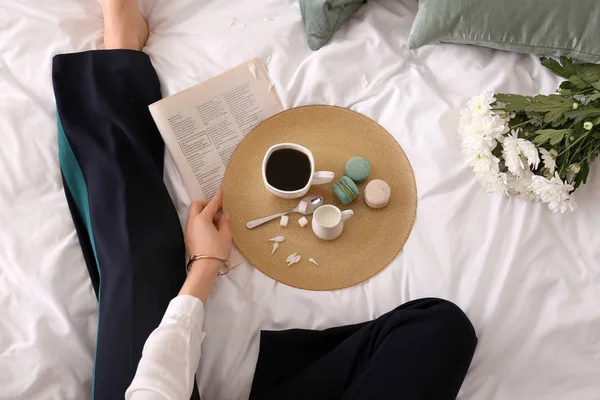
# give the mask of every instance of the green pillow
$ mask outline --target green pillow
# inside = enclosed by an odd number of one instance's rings
[[[305,24],[307,33],[307,40],[309,47],[313,50],[317,50],[327,43],[336,31],[349,19],[351,15],[361,7],[366,0],[300,0],[300,7],[302,18]]]
[[[408,39],[408,48],[414,49],[436,41],[456,43],[472,44],[510,51],[569,57],[588,62],[600,62],[600,0],[420,0],[418,12]]]

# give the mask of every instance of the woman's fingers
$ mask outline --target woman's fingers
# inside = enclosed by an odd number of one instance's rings
[[[201,212],[203,207],[202,206],[199,201],[197,201],[191,203],[189,209],[189,216],[191,217],[200,213]]]
[[[218,221],[218,228],[219,232],[220,232],[230,237],[231,237],[230,224],[230,218],[229,214],[225,213],[225,214],[221,215]]]
[[[202,211],[202,215],[205,215],[207,219],[213,220],[214,216],[216,215],[218,211],[221,206],[222,200],[222,190],[218,190],[213,198],[206,206]]]
[[[201,200],[199,201],[195,201],[190,204],[189,213],[190,216],[194,216],[200,214],[204,208],[208,205],[210,201],[208,200]]]

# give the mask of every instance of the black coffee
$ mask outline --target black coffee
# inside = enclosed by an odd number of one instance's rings
[[[273,152],[267,160],[266,169],[266,177],[269,184],[277,189],[285,191],[295,191],[304,188],[310,179],[311,169],[310,161],[307,155],[302,152],[292,149],[281,149]]]

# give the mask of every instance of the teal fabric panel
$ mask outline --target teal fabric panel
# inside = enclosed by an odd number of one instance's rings
[[[408,48],[414,49],[436,41],[478,45],[497,49],[543,55],[565,56],[588,62],[600,62],[600,0],[420,0],[418,12],[408,39]]]
[[[351,16],[355,12],[367,1],[365,0],[300,0],[300,7],[302,18],[306,27],[308,45],[313,50],[317,50],[327,43],[333,35]]]
[[[58,113],[57,114],[58,142],[59,162],[64,179],[75,203],[78,211],[89,235],[97,266],[99,265],[93,234],[89,209],[88,194],[87,189],[82,171],[65,134]],[[95,355],[92,376],[92,385],[91,398],[93,400],[95,391]],[[98,272],[100,276],[100,283],[98,291],[98,298],[101,299],[101,273],[98,267]]]

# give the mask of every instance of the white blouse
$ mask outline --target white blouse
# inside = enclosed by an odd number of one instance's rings
[[[160,324],[151,334],[144,345],[142,357],[140,361],[134,378],[125,395],[126,400],[189,400],[193,389],[195,373],[198,367],[201,351],[201,344],[206,334],[202,330],[204,314],[203,304],[198,298],[187,295],[180,295],[171,300]]]

